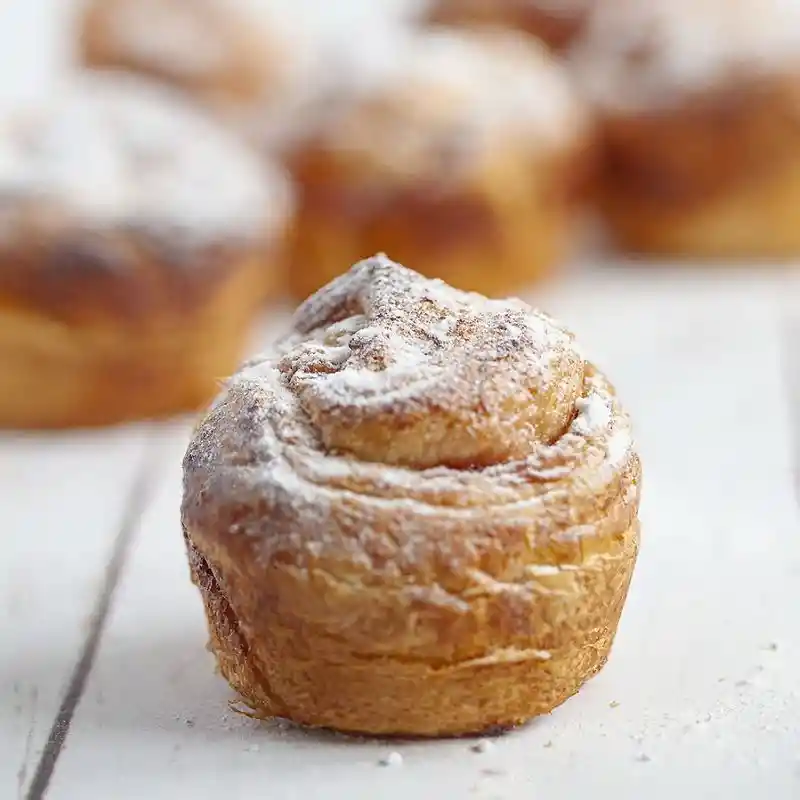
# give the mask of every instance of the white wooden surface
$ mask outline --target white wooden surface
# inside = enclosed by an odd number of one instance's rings
[[[585,789],[614,791],[618,798],[731,797],[794,798],[800,791],[800,625],[800,538],[793,484],[793,449],[780,337],[787,282],[771,274],[710,275],[683,268],[677,272],[583,272],[546,298],[547,306],[572,324],[613,376],[635,415],[645,465],[644,546],[614,656],[602,675],[552,716],[496,741],[492,752],[476,755],[465,741],[392,744],[305,733],[283,725],[256,724],[228,709],[229,692],[206,652],[201,606],[187,575],[178,523],[180,460],[190,425],[185,421],[89,436],[5,437],[0,443],[0,499],[6,531],[2,591],[2,694],[0,698],[0,798],[40,788],[44,768],[52,798],[154,798],[231,796],[350,798],[529,797],[544,790],[552,797],[570,797]],[[101,638],[78,702],[60,710],[87,646],[107,567],[128,511],[137,515],[109,614],[100,624]],[[59,734],[45,747],[53,721],[63,713],[71,717],[56,763],[50,762]],[[402,767],[381,767],[378,760],[394,748],[405,757]],[[136,475],[150,480],[135,490]]]
[[[618,800],[708,798],[791,800],[800,797],[800,541],[797,459],[800,454],[800,286],[795,273],[754,268],[736,271],[642,267],[582,269],[537,300],[574,327],[593,356],[611,374],[634,416],[645,467],[642,553],[613,657],[602,674],[554,714],[495,742],[490,752],[474,753],[468,741],[393,744],[302,732],[286,725],[256,723],[229,710],[230,694],[207,653],[201,603],[187,576],[179,527],[180,461],[191,421],[84,434],[0,437],[0,512],[3,530],[0,564],[0,799],[20,797],[80,800],[240,797],[400,800],[566,798],[611,792]],[[17,1],[0,10],[0,52],[15,32],[47,41],[48,3]],[[29,47],[13,46],[33,85],[36,69]],[[403,765],[385,768],[378,761],[394,749],[403,755]],[[0,90],[3,97],[21,93],[21,81]]]

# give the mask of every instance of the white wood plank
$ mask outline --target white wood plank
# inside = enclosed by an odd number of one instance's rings
[[[793,478],[796,502],[800,508],[800,269],[796,269],[786,276],[781,287],[780,313],[782,338],[782,364],[790,421],[789,441],[793,457]]]
[[[644,545],[614,657],[602,675],[553,715],[496,742],[492,753],[474,754],[466,741],[389,744],[307,734],[285,726],[257,724],[227,710],[228,688],[212,671],[199,600],[188,579],[178,522],[180,459],[189,430],[174,430],[169,476],[145,519],[93,674],[54,777],[51,798],[198,798],[255,796],[360,800],[473,796],[514,800],[545,794],[556,798],[608,792],[622,800],[717,796],[746,800],[762,795],[778,800],[800,797],[800,698],[796,665],[800,660],[796,615],[800,602],[800,540],[792,492],[787,413],[780,378],[774,281],[681,280],[674,276],[649,284],[606,276],[553,301],[596,348],[634,413],[645,464]],[[403,766],[380,768],[378,759],[394,748],[403,754]]]
[[[144,437],[139,427],[87,434],[41,435],[4,434],[0,439],[0,510],[3,530],[0,569],[0,749],[0,797],[13,797],[27,786],[46,741],[86,634],[86,625],[94,607],[136,468],[140,466]]]

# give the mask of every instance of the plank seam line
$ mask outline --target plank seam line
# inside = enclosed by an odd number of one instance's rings
[[[797,345],[800,340],[800,318],[796,318],[786,311],[782,316],[780,328],[780,355],[782,379],[785,390],[785,395],[789,425],[789,441],[792,470],[792,481],[796,503],[800,508],[800,363]]]
[[[88,629],[42,752],[25,795],[25,800],[42,800],[46,795],[58,760],[64,747],[75,713],[83,695],[96,658],[118,586],[141,519],[153,491],[155,483],[157,450],[153,447],[155,436],[151,436],[148,440],[125,503],[110,555],[104,570],[101,587],[89,620]]]

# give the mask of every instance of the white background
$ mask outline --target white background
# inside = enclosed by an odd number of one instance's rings
[[[499,740],[489,753],[473,753],[467,741],[387,744],[305,733],[284,725],[256,724],[228,709],[230,694],[207,653],[201,603],[187,576],[179,527],[180,459],[188,437],[189,420],[101,432],[43,436],[0,435],[0,799],[37,795],[46,782],[49,798],[84,800],[238,797],[398,800],[612,796],[618,800],[711,798],[787,800],[800,797],[800,555],[796,460],[800,445],[790,412],[800,417],[800,298],[792,272],[753,265],[742,269],[576,264],[565,283],[531,298],[567,321],[614,380],[633,414],[645,468],[642,553],[612,660],[600,676],[554,714]],[[56,0],[7,0],[0,11],[0,100],[6,105],[43,90],[68,56],[69,3]],[[385,6],[374,2],[306,2],[289,7],[303,16],[324,10],[328,27],[361,41]],[[404,755],[402,766],[381,767],[378,760],[394,749]],[[263,337],[281,321],[274,315]]]

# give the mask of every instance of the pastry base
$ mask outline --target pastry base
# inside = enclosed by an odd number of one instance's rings
[[[150,418],[158,418],[201,408],[217,393],[220,381],[232,373],[239,363],[261,300],[265,266],[262,259],[250,259],[230,269],[230,277],[209,291],[203,299],[171,315],[162,310],[147,318],[116,326],[107,317],[101,320],[65,322],[32,307],[22,307],[0,299],[0,428],[43,429],[98,426]]]
[[[306,188],[291,233],[289,287],[292,297],[301,301],[358,261],[380,252],[401,263],[414,264],[415,269],[428,277],[439,278],[454,287],[500,298],[552,275],[569,252],[573,229],[572,200],[586,164],[581,154],[554,155],[551,163],[535,165],[514,159],[490,168],[467,185],[455,188],[433,200],[435,189],[383,186],[386,196],[374,209],[366,198],[352,198],[349,175],[322,163],[322,168],[299,169],[299,182]]]
[[[800,141],[796,119],[800,96],[796,74],[764,79],[742,79],[687,96],[684,101],[650,114],[618,113],[600,121],[605,155],[604,175],[597,189],[599,206],[615,239],[623,249],[644,253],[715,258],[784,258],[800,254]]]
[[[355,239],[342,230],[342,223],[309,213],[300,223],[306,230],[299,233],[300,241],[295,249],[288,281],[292,298],[301,301],[345,271],[347,265],[382,251],[394,260],[415,264],[417,270],[429,277],[439,278],[459,289],[478,292],[491,297],[503,297],[528,284],[541,282],[556,273],[556,267],[565,257],[565,231],[555,223],[551,226],[532,212],[516,252],[497,252],[492,246],[455,247],[452,252],[436,256],[435,261],[406,235],[401,224],[394,230],[386,230],[384,235],[368,235]]]
[[[439,25],[455,25],[478,26],[483,25],[498,26],[502,25],[518,29],[539,39],[555,51],[565,51],[580,32],[584,24],[588,11],[577,9],[571,14],[563,10],[559,13],[536,7],[534,3],[529,3],[476,0],[465,2],[461,0],[435,0],[429,12],[424,18],[426,22]]]
[[[249,608],[254,592],[231,570],[227,587],[218,567],[213,568],[192,542],[191,532],[185,532],[192,577],[203,596],[210,633],[209,649],[215,654],[220,671],[257,717],[284,717],[302,725],[327,728],[355,734],[428,737],[467,735],[518,725],[549,712],[572,696],[605,665],[610,653],[636,561],[639,539],[638,521],[616,538],[617,548],[557,577],[570,599],[542,594],[530,610],[555,642],[546,655],[536,651],[534,641],[527,650],[496,649],[485,656],[452,663],[394,656],[356,655],[345,645],[304,624],[280,619],[261,603],[257,621],[247,612],[233,610]],[[481,625],[479,612],[474,623]]]
[[[662,255],[741,258],[791,258],[800,255],[800,156],[793,163],[772,174],[731,189],[721,196],[687,207],[655,206],[637,197],[608,192],[602,201],[602,210],[612,234],[621,248],[630,251]]]

